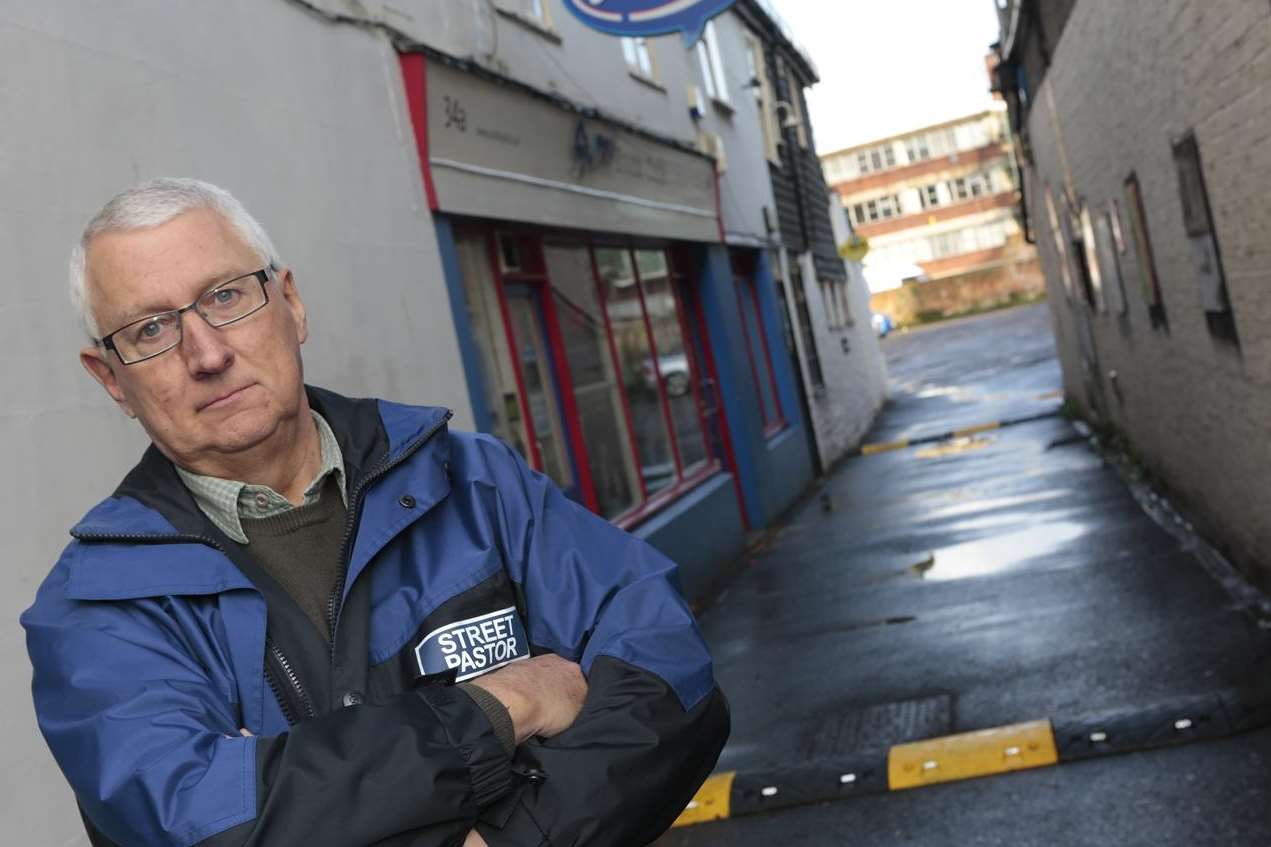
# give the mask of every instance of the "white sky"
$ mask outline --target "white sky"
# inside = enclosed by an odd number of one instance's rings
[[[994,0],[771,0],[817,66],[822,81],[809,91],[809,105],[817,147],[820,154],[982,110],[992,103],[983,59],[999,36]]]

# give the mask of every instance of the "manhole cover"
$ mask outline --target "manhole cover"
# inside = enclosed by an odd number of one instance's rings
[[[953,696],[946,693],[920,698],[876,704],[849,706],[842,711],[823,718],[806,738],[803,753],[808,758],[849,755],[864,750],[884,749],[897,744],[949,734],[953,724]]]

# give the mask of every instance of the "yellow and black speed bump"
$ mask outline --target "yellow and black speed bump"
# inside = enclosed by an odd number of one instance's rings
[[[1061,412],[1058,408],[1040,413],[998,421],[988,422],[931,435],[916,438],[864,444],[847,454],[848,457],[865,456],[905,449],[913,446],[940,442],[1017,425],[1059,416]]]
[[[1238,734],[1271,724],[1271,684],[1260,684],[1176,698],[1141,707],[1107,711],[1070,719],[1041,720],[896,745],[886,750],[864,752],[856,756],[810,761],[789,767],[717,773],[709,779],[673,826],[681,826],[830,800],[840,800],[1000,774]]]

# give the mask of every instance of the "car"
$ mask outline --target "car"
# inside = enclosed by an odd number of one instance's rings
[[[885,338],[892,330],[894,326],[889,316],[884,313],[877,312],[871,314],[871,323],[876,334],[880,338]]]
[[[658,357],[657,368],[660,372],[668,395],[672,397],[679,397],[687,394],[690,388],[690,372],[688,360],[684,352],[662,355]],[[642,363],[641,372],[645,386],[651,390],[657,390],[657,380],[652,357],[647,355]]]

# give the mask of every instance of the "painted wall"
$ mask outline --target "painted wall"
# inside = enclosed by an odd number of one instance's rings
[[[31,0],[0,7],[0,240],[7,325],[15,331],[0,382],[7,403],[0,413],[0,438],[9,484],[0,495],[0,522],[6,566],[0,578],[0,665],[12,683],[0,697],[0,711],[11,731],[0,781],[0,812],[11,844],[86,844],[71,798],[36,729],[27,686],[30,670],[17,618],[67,539],[67,528],[115,485],[145,446],[141,430],[124,418],[75,360],[82,340],[68,303],[64,270],[70,247],[89,218],[113,193],[139,180],[166,174],[208,178],[235,192],[266,226],[295,274],[309,309],[311,333],[305,352],[309,380],[345,392],[451,406],[459,429],[472,426],[448,304],[440,281],[434,230],[423,203],[414,143],[404,116],[396,56],[383,36],[350,27],[335,27],[287,2],[227,0],[213,4],[52,4]]]

